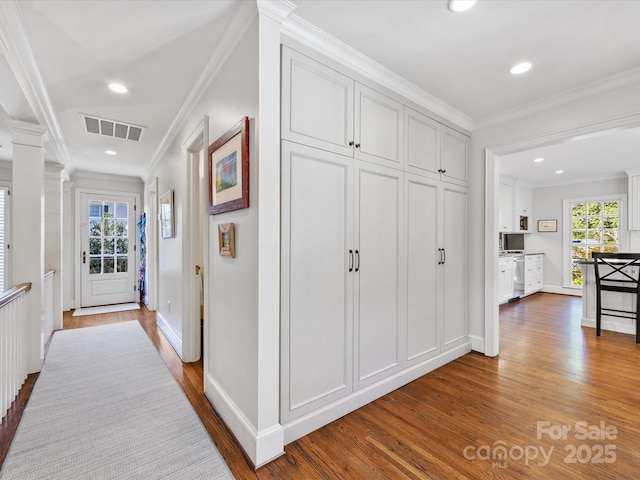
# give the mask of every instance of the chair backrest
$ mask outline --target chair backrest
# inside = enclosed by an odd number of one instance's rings
[[[605,253],[595,252],[591,255],[594,261],[596,284],[598,290],[614,291],[639,294],[640,290],[640,253]]]

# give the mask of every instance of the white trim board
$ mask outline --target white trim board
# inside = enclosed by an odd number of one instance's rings
[[[141,309],[138,303],[126,303],[121,304],[107,305],[75,309],[72,315],[73,317],[100,314],[119,312],[126,311],[137,310]]]

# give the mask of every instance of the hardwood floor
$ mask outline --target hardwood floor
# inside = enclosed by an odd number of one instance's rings
[[[636,479],[640,470],[640,384],[637,379],[640,368],[640,348],[633,336],[603,331],[602,337],[596,337],[594,329],[580,327],[581,299],[551,294],[538,294],[500,308],[501,352],[497,359],[471,353],[314,432],[287,446],[285,455],[255,472],[250,468],[235,441],[202,394],[202,363],[183,364],[156,326],[154,314],[145,310],[84,317],[65,316],[65,329],[136,319],[140,322],[160,352],[174,377],[182,387],[237,479],[381,479],[482,479],[487,478],[528,479],[533,478]],[[0,430],[0,464],[3,459],[36,376],[31,376]],[[583,439],[585,430],[592,436]]]

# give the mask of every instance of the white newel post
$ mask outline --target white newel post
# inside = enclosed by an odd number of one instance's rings
[[[27,308],[28,313],[27,336],[25,349],[28,373],[40,372],[42,362],[41,339],[41,326],[43,319],[44,292],[43,288],[44,258],[44,139],[46,128],[39,125],[9,119],[6,124],[13,134],[12,215],[12,276],[14,284],[32,282],[32,287]]]

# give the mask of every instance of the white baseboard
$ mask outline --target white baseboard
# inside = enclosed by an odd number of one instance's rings
[[[613,320],[605,319],[603,315],[601,325],[601,329],[606,331],[610,331],[627,334],[635,335],[636,330],[635,324],[623,323]],[[596,328],[596,319],[592,318],[587,318],[583,317],[581,323],[582,326],[593,328]]]
[[[569,288],[558,286],[553,286],[545,285],[542,290],[543,292],[548,293],[560,294],[564,295],[577,296],[582,297],[582,288],[575,289],[577,288]]]
[[[284,443],[288,444],[329,423],[426,374],[462,356],[471,351],[471,342],[467,342],[459,346],[445,352],[424,362],[408,368],[332,403],[293,420],[283,425],[284,431]]]
[[[471,347],[472,351],[475,351],[480,353],[484,353],[485,351],[485,344],[484,339],[485,338],[474,335],[470,335],[469,337],[471,342]]]
[[[156,317],[157,324],[178,355],[182,360],[182,340],[180,336],[175,332],[169,324],[164,318],[161,313],[157,312]]]
[[[205,394],[226,425],[231,431],[253,464],[256,469],[284,454],[284,434],[282,426],[278,423],[262,431],[258,432],[245,415],[210,374],[205,374]]]

